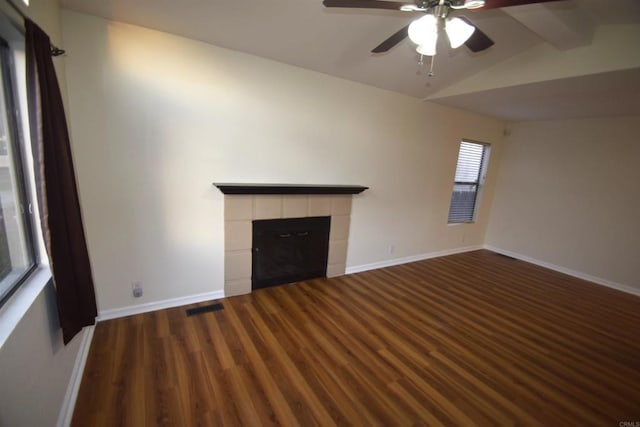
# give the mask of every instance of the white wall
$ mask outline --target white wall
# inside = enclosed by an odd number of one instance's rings
[[[63,346],[61,330],[59,326],[53,286],[49,283],[34,301],[10,336],[0,349],[0,426],[14,427],[55,426],[65,403],[65,396],[79,351],[84,332],[79,333],[68,345]]]
[[[223,289],[223,197],[211,182],[268,182],[350,184],[368,185],[372,188],[354,199],[347,265],[353,266],[483,243],[503,128],[503,122],[427,103],[412,98],[160,32],[66,11],[62,12],[74,152],[100,311]],[[478,224],[452,227],[446,225],[458,145],[463,137],[494,144],[489,181]],[[146,296],[135,301],[131,296],[131,282],[142,281]],[[386,253],[389,244],[395,244],[395,254]]]
[[[640,265],[637,260],[640,253],[640,180],[638,176],[640,159],[640,116],[632,117],[515,123],[510,125],[510,136],[505,139],[505,145],[487,239],[487,244],[600,279],[640,290]]]
[[[61,332],[58,321],[54,290],[51,284],[43,288],[34,281],[21,287],[0,311],[0,319],[3,329],[10,323],[16,325],[0,346],[0,426],[55,426],[65,402],[65,397],[84,332],[79,334],[66,346],[63,345]],[[32,20],[47,32],[55,44],[61,46],[59,8],[58,1],[44,0],[31,0],[29,8],[24,10]],[[54,59],[59,76],[64,98],[64,57]],[[6,14],[16,21],[20,19],[4,3],[0,6]]]

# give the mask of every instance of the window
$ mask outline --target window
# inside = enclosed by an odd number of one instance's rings
[[[453,190],[448,219],[449,224],[456,223],[469,223],[475,221],[475,213],[478,203],[480,190],[484,182],[484,178],[490,147],[486,144],[465,141],[461,141],[460,145]]]
[[[2,305],[35,267],[36,261],[34,242],[30,220],[32,205],[28,202],[27,185],[28,180],[23,169],[23,158],[26,154],[21,132],[14,64],[14,53],[6,40],[0,38],[0,200],[0,305]]]

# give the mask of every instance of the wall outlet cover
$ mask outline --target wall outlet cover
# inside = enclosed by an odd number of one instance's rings
[[[142,297],[143,295],[143,291],[142,287],[140,283],[135,283],[132,290],[133,296],[136,298]]]

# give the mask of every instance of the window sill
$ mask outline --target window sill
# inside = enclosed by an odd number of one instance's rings
[[[26,280],[3,306],[0,310],[0,349],[2,348],[20,321],[52,278],[50,270],[47,266],[39,266]]]

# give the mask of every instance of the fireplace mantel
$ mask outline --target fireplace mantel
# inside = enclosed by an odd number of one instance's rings
[[[332,185],[310,184],[276,184],[254,183],[213,183],[223,194],[228,195],[324,195],[349,195],[358,194],[368,189],[370,187],[354,185]]]

